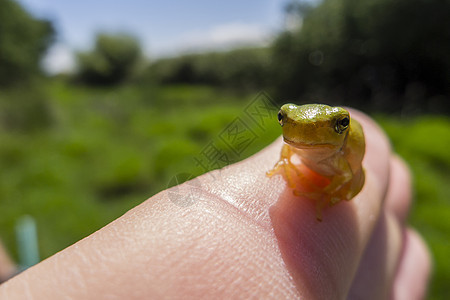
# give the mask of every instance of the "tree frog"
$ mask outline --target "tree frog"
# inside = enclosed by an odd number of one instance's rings
[[[285,143],[282,148],[280,158],[272,170],[266,173],[269,178],[281,170],[290,188],[294,188],[294,194],[298,196],[304,196],[316,201],[316,217],[320,222],[322,218],[322,209],[327,204],[333,205],[343,200],[350,200],[359,193],[364,184],[365,178],[362,162],[365,151],[365,140],[362,127],[357,121],[351,118],[349,112],[343,108],[319,104],[310,104],[298,106],[294,104],[284,104],[278,114],[278,121],[282,127],[283,137]],[[303,165],[294,164],[291,160],[297,154]]]

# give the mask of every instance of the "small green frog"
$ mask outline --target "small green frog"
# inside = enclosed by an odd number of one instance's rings
[[[351,118],[349,112],[342,108],[319,104],[310,104],[299,106],[292,104],[284,104],[278,114],[278,121],[282,127],[284,142],[280,159],[271,171],[266,174],[270,177],[282,170],[290,188],[300,187],[302,189],[294,189],[294,194],[316,200],[316,214],[318,221],[322,219],[321,212],[326,203],[333,205],[342,200],[350,200],[359,193],[364,184],[365,178],[362,162],[365,151],[365,140],[362,127],[357,121]],[[301,172],[299,167],[290,160],[294,154],[298,155],[309,172]],[[317,176],[325,180],[325,184],[317,180]]]

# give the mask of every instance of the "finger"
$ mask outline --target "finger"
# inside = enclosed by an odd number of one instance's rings
[[[265,171],[269,169],[266,158],[279,156],[279,143],[243,162],[201,177],[158,194],[99,231],[17,276],[0,287],[0,298],[5,295],[23,298],[29,293],[40,299],[60,298],[93,299],[100,295],[105,298],[133,299],[162,298],[208,299],[263,298],[272,295],[283,298],[299,298],[299,293],[290,276],[280,255],[271,225],[268,210],[277,188],[268,187]]]
[[[199,189],[185,184],[178,187],[176,193],[183,195],[190,193],[196,197],[195,203],[189,206],[180,206],[173,202],[173,189],[158,194],[109,225],[81,241],[33,267],[0,286],[0,300],[8,295],[10,299],[25,299],[28,293],[39,299],[61,299],[65,298],[84,299],[112,298],[117,299],[212,299],[263,298],[269,295],[278,295],[282,298],[298,298],[298,293],[293,284],[276,247],[276,242],[272,232],[251,219],[246,214],[227,202]]]
[[[388,299],[391,291],[392,283],[400,258],[403,241],[402,234],[402,230],[396,217],[388,212],[381,215],[370,241],[367,246],[348,296],[348,299]]]
[[[391,291],[391,285],[400,260],[400,256],[403,243],[403,237],[401,233],[401,227],[404,222],[408,212],[410,204],[411,196],[410,174],[405,163],[397,156],[392,156],[390,162],[391,162],[389,182],[389,186],[387,192],[384,213],[380,219],[373,233],[371,240],[366,249],[350,292],[349,299],[387,299]],[[376,289],[370,288],[374,286],[378,287]]]
[[[415,231],[408,229],[405,235],[405,243],[402,257],[396,275],[392,290],[392,300],[398,300],[407,299],[416,300],[425,299],[431,268],[431,261],[430,254],[423,240]]]
[[[7,253],[6,250],[0,240],[0,283],[8,279],[12,276],[17,272],[17,269]]]
[[[412,197],[411,178],[410,172],[407,165],[400,157],[396,156],[392,156],[391,163],[391,173],[390,180],[385,206],[391,212],[403,223],[405,222],[408,215]]]

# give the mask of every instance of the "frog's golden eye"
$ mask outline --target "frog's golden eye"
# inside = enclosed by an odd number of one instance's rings
[[[277,117],[280,124],[282,126],[284,125],[283,121],[284,115],[282,111],[280,110],[278,113]]]
[[[347,116],[337,120],[335,126],[335,131],[340,134],[344,132],[348,127],[350,123],[350,120]]]

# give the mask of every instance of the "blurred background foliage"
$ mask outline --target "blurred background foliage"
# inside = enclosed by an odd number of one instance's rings
[[[321,4],[313,8],[299,2],[287,7],[287,13],[293,18],[301,18],[301,26],[280,34],[273,46],[274,79],[277,97],[308,101],[315,101],[325,98],[329,103],[350,105],[366,110],[375,110],[387,112],[419,113],[428,112],[450,112],[449,96],[450,92],[450,29],[450,2],[438,0],[367,0],[363,1],[351,0],[324,0]]]
[[[205,171],[196,166],[194,160],[210,142],[217,141],[220,134],[264,90],[279,104],[287,102],[317,102],[355,106],[372,115],[390,135],[394,149],[411,165],[415,186],[415,200],[409,221],[427,240],[435,261],[435,270],[430,291],[430,299],[448,299],[450,277],[450,243],[448,236],[450,229],[450,121],[449,117],[450,73],[450,2],[441,0],[326,0],[316,3],[294,1],[286,2],[285,13],[289,26],[277,35],[270,46],[259,48],[248,48],[184,55],[150,61],[142,55],[140,41],[130,33],[96,33],[93,50],[78,53],[77,73],[48,77],[40,72],[40,61],[56,34],[50,21],[36,19],[13,0],[0,0],[0,226],[0,235],[9,250],[16,256],[14,227],[19,217],[29,214],[36,219],[42,258],[49,256],[100,228],[152,195],[166,188],[172,177],[184,171],[197,176]],[[275,120],[262,130],[249,122],[250,129],[258,133],[258,138],[238,159],[250,156],[273,141],[281,133]],[[231,150],[218,142],[221,151],[231,154]]]
[[[266,48],[243,48],[224,52],[217,52],[185,55],[173,58],[161,59],[151,64],[145,72],[143,80],[148,82],[166,85],[169,84],[184,84],[207,85],[218,87],[250,91],[260,89],[268,85],[270,78],[270,49]]]
[[[9,0],[0,0],[0,87],[5,87],[17,84],[22,86],[30,81],[36,76],[40,74],[40,60],[53,39],[55,33],[52,24],[47,20],[40,20],[33,17],[29,14],[16,2]]]
[[[81,82],[92,85],[112,85],[119,84],[129,79],[132,75],[141,59],[141,50],[138,40],[130,35],[124,33],[118,34],[109,34],[101,33],[96,36],[95,47],[91,52],[82,52],[78,53],[78,73],[76,79]]]

